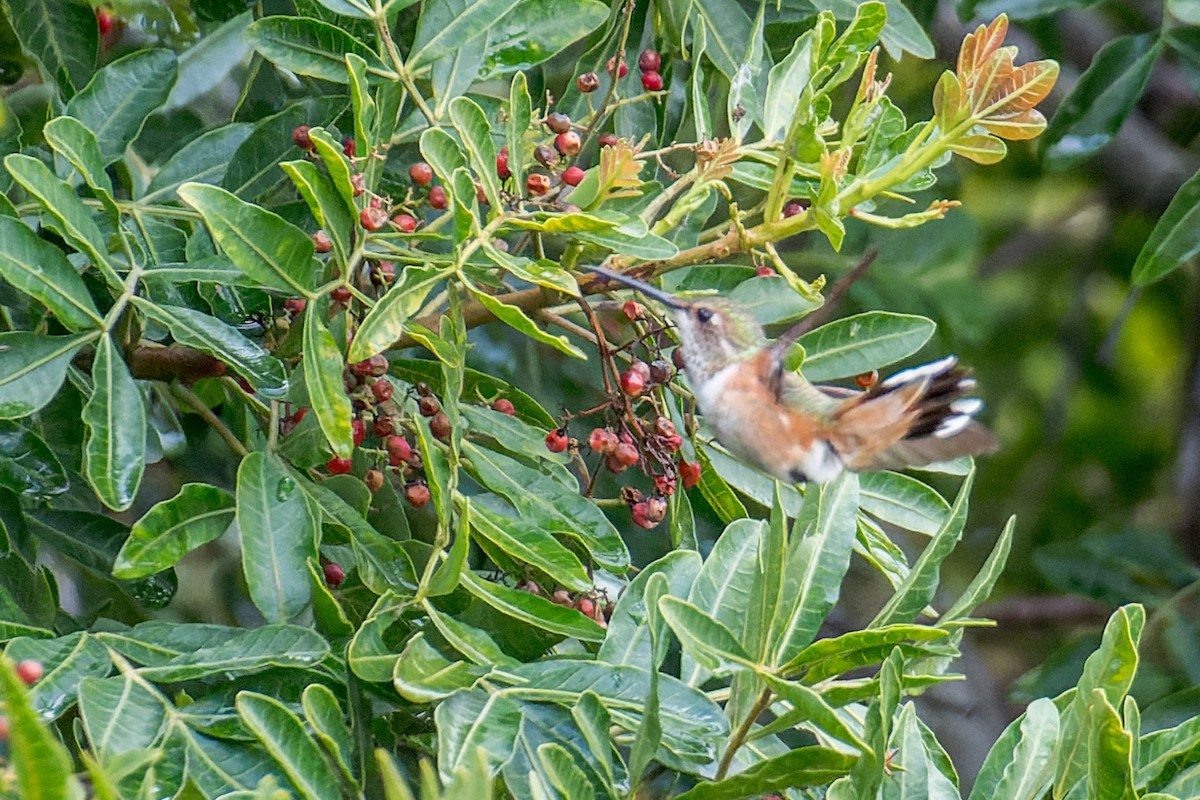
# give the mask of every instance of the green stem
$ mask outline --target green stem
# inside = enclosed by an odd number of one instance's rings
[[[374,11],[372,18],[376,25],[376,30],[379,40],[383,45],[398,77],[418,108],[432,126],[436,124],[436,117],[418,90],[395,44],[394,40],[388,27],[386,14],[380,0],[374,0]]]
[[[731,737],[728,745],[723,755],[714,778],[715,782],[722,780],[727,774],[737,750],[744,744],[756,719],[769,707],[774,697],[770,689],[764,688],[738,728]]]

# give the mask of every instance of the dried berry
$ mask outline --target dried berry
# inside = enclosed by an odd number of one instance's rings
[[[643,319],[645,316],[645,309],[643,305],[633,300],[628,300],[623,304],[622,309],[623,314],[631,321]]]
[[[351,473],[352,467],[352,461],[347,458],[334,457],[327,462],[325,466],[328,473],[332,475],[338,475]]]
[[[429,205],[436,210],[442,210],[446,208],[447,204],[447,196],[444,188],[440,186],[435,186],[430,190],[428,198]]]
[[[666,383],[670,380],[674,373],[672,366],[662,359],[657,359],[650,364],[650,378],[653,383],[660,384]]]
[[[577,166],[571,166],[564,171],[561,176],[562,181],[568,185],[573,186],[577,186],[583,179],[585,175],[584,170]]]
[[[554,591],[551,595],[551,601],[558,605],[567,606],[574,605],[569,592],[565,589],[559,588]]]
[[[619,61],[619,66],[615,55],[608,60],[606,67],[608,73],[612,74],[615,70],[619,70],[617,77],[620,78],[624,78],[628,73],[628,67],[623,58]]]
[[[298,147],[307,151],[313,151],[315,147],[310,135],[310,126],[306,125],[300,125],[293,130],[292,137],[294,144]]]
[[[581,140],[579,134],[574,131],[568,130],[567,132],[561,133],[556,136],[554,144],[556,149],[562,154],[567,157],[571,157],[579,153],[581,145]]]
[[[855,381],[858,386],[864,390],[872,387],[878,382],[879,374],[877,370],[872,370],[856,376]]]
[[[366,430],[365,423],[359,418],[354,418],[351,423],[352,437],[352,441],[356,447],[361,446],[366,438]]]
[[[617,446],[619,441],[616,435],[610,430],[606,428],[595,428],[589,436],[588,443],[590,449],[594,452],[605,455],[611,454]]]
[[[654,477],[654,484],[656,492],[661,495],[669,496],[675,493],[676,489],[676,480],[675,476],[669,475],[659,475]]]
[[[401,232],[408,233],[412,233],[417,228],[417,221],[412,215],[402,213],[396,215],[392,218],[392,222]]]
[[[559,159],[558,153],[553,147],[543,144],[536,147],[534,151],[534,157],[537,162],[547,167],[551,167],[557,163]]]
[[[330,562],[324,565],[323,570],[324,578],[327,585],[331,588],[338,588],[343,582],[345,578],[345,572],[341,565],[335,562]]]
[[[315,252],[322,254],[332,251],[332,241],[328,234],[323,230],[319,230],[311,235]]]
[[[431,182],[433,175],[433,171],[429,164],[422,162],[417,162],[410,166],[409,171],[410,179],[416,184],[422,186],[426,186]]]
[[[419,397],[418,404],[418,408],[421,415],[425,417],[432,417],[441,411],[441,407],[437,398],[430,395]]]
[[[440,441],[445,441],[449,439],[452,431],[452,426],[449,417],[443,412],[439,412],[430,419],[430,430],[432,435]]]
[[[699,463],[691,463],[681,460],[678,465],[678,473],[681,481],[685,489],[690,489],[699,483],[701,476],[701,467]]]
[[[351,176],[350,180],[352,188],[353,197],[358,197],[366,191],[365,177],[363,174],[359,173]]]
[[[391,399],[394,389],[393,385],[386,378],[380,377],[371,384],[371,390],[376,402],[381,403],[386,402]]]
[[[390,435],[384,442],[388,457],[390,466],[399,466],[407,462],[413,452],[410,444],[404,437],[397,435]]]
[[[527,176],[526,183],[526,191],[529,196],[538,196],[546,194],[551,188],[550,178],[542,174],[534,173]]]
[[[673,364],[677,370],[685,370],[685,358],[682,347],[677,347],[672,353],[671,359]]]
[[[548,450],[553,453],[560,453],[565,451],[568,447],[569,441],[565,430],[560,428],[549,431],[545,439],[545,444]]]
[[[646,501],[641,501],[631,506],[631,517],[634,524],[644,529],[652,529],[659,523],[650,519],[648,512]]]
[[[636,465],[640,458],[638,450],[635,445],[625,442],[619,442],[613,450],[612,457],[620,464],[624,467],[628,467]]]
[[[640,55],[638,61],[639,70],[643,72],[657,72],[661,66],[661,56],[655,49],[646,49]]]
[[[381,208],[369,206],[360,212],[360,222],[363,228],[369,231],[375,231],[382,227],[388,220],[387,212]]]
[[[512,416],[516,415],[515,407],[511,401],[505,398],[498,398],[492,405],[492,409],[497,412]]]
[[[427,397],[432,395],[432,391],[428,384],[424,381],[420,381],[415,384],[416,393],[421,397]]]
[[[503,146],[497,154],[496,163],[497,176],[502,180],[506,180],[511,177],[511,172],[508,165],[509,157],[509,152],[507,146]]]
[[[376,437],[381,439],[385,439],[393,434],[396,430],[393,418],[389,416],[381,416],[376,419],[373,426],[373,432]]]
[[[555,112],[547,115],[544,122],[551,131],[557,134],[561,134],[571,130],[571,120],[567,115]]]
[[[430,491],[427,485],[422,482],[415,482],[406,486],[404,494],[407,502],[415,508],[420,508],[426,505],[430,498]]]
[[[660,91],[664,88],[664,82],[661,74],[655,71],[650,71],[642,73],[641,82],[645,90],[653,92]]]
[[[599,88],[599,79],[597,74],[593,72],[588,72],[578,76],[576,84],[578,90],[582,93],[590,93]]]
[[[356,140],[352,137],[345,137],[342,142],[344,154],[350,158],[354,158],[356,155]]]

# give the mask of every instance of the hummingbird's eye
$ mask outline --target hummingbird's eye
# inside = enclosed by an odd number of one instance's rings
[[[696,310],[696,316],[700,323],[705,324],[709,323],[712,319],[714,315],[714,312],[707,308],[701,307]]]

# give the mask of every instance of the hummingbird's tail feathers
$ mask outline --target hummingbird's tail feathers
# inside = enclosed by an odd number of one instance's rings
[[[834,413],[831,440],[848,468],[855,470],[897,469],[993,451],[996,446],[994,436],[973,418],[982,408],[982,400],[967,395],[975,389],[975,382],[953,355],[938,361],[899,372],[869,390],[844,401]]]

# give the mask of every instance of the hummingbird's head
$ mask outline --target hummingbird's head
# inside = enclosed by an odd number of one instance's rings
[[[592,267],[593,271],[634,288],[666,305],[674,317],[682,346],[688,374],[694,385],[705,382],[728,364],[752,356],[764,343],[765,339],[762,327],[743,305],[720,297],[707,297],[683,299],[636,279],[601,268]]]

